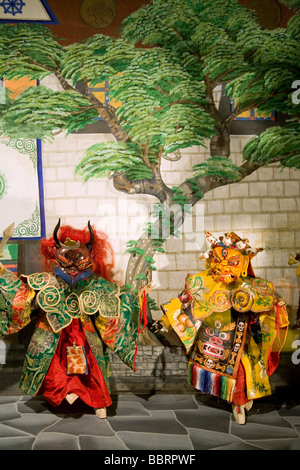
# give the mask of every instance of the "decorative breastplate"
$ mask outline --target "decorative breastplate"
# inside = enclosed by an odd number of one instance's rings
[[[242,313],[250,311],[257,313],[261,313],[272,308],[274,301],[274,288],[271,282],[257,278],[249,278],[251,277],[240,278],[235,282],[227,286],[222,283],[216,283],[209,274],[208,272],[202,272],[195,275],[188,275],[186,281],[186,292],[192,304],[193,314],[194,318],[202,318],[214,312],[224,312],[232,307],[237,311]]]
[[[46,314],[47,319],[54,332],[58,332],[70,324],[74,318],[80,318],[82,314],[92,315],[98,312],[105,317],[118,317],[120,308],[120,289],[114,284],[107,281],[99,276],[93,275],[87,279],[78,283],[75,287],[71,288],[67,283],[60,278],[48,273],[35,273],[27,276],[27,283],[33,290],[38,291],[36,299],[37,304]]]

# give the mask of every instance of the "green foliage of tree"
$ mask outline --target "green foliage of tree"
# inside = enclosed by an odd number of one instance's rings
[[[43,86],[29,88],[15,99],[7,102],[7,106],[3,106],[1,117],[1,127],[2,133],[8,135],[13,132],[14,137],[40,138],[42,136],[43,140],[49,139],[53,139],[53,132],[63,129],[68,133],[82,128],[89,123],[97,116],[97,111],[93,108],[91,108],[88,100],[73,90],[69,90],[61,92],[52,90]]]
[[[300,8],[300,0],[281,0],[281,3],[287,6],[296,10]]]
[[[67,80],[71,80],[74,86],[79,80],[88,81],[91,86],[103,81],[121,71],[125,68],[136,55],[135,49],[131,44],[119,39],[115,39],[99,34],[88,39],[83,43],[76,43],[67,47],[63,56],[61,64],[61,73]]]
[[[158,46],[173,53],[186,72],[186,64],[198,64],[188,70],[190,81],[194,79],[203,80],[206,96],[206,109],[215,120],[215,129],[220,135],[219,141],[223,144],[222,153],[216,147],[211,154],[230,156],[224,144],[230,145],[226,133],[226,125],[237,115],[251,108],[257,108],[259,113],[269,113],[275,110],[294,117],[294,125],[289,127],[288,134],[290,138],[289,152],[293,157],[293,166],[299,167],[298,153],[299,113],[298,105],[293,103],[291,85],[299,75],[300,54],[299,41],[300,28],[298,12],[294,15],[285,29],[266,30],[260,26],[255,13],[245,8],[236,1],[215,0],[211,1],[186,0],[184,4],[179,0],[168,2],[157,0],[135,12],[124,21],[123,36],[135,44],[141,41],[145,44]],[[235,109],[225,122],[221,122],[217,110],[213,108],[211,91],[219,84],[225,84],[227,93],[236,103]],[[261,141],[272,138],[280,150],[284,147],[285,133],[279,126],[271,132],[266,130],[266,137],[254,138],[254,145]],[[248,150],[244,155],[248,162],[270,163],[270,152],[263,153],[264,146],[260,145],[260,159],[250,158]],[[272,156],[284,166],[290,166],[289,159],[273,152]],[[291,6],[298,6],[296,2],[287,2]],[[247,149],[254,147],[249,144]]]
[[[263,133],[255,137],[245,145],[244,152],[244,156],[250,161],[266,164],[271,163],[280,157],[280,161],[283,167],[287,167],[300,169],[300,146],[299,123],[293,123],[279,129],[275,128],[270,128]]]
[[[50,31],[46,28],[40,25],[18,24],[20,25],[1,24],[0,33],[0,76],[9,79],[28,77],[32,79],[42,79],[54,70],[55,70],[61,59],[64,49],[54,38]]]
[[[209,158],[208,158],[206,162],[198,164],[194,166],[195,177],[199,177],[208,175],[215,176],[222,178],[225,176],[233,180],[241,178],[240,172],[238,167],[225,157],[221,156],[214,156]]]
[[[121,171],[125,172],[129,179],[133,181],[140,178],[142,174],[144,178],[151,179],[152,175],[151,170],[144,166],[140,154],[139,148],[135,143],[128,144],[116,141],[117,142],[107,142],[96,144],[90,147],[86,152],[80,163],[76,169],[77,173],[86,181],[92,177],[99,177],[108,176],[113,172]]]

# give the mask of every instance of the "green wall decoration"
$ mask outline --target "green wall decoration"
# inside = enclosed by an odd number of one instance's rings
[[[44,210],[42,192],[41,162],[40,161],[39,148],[40,144],[34,139],[21,138],[17,139],[0,140],[0,210],[1,214],[0,227],[1,234],[10,223],[15,222],[15,226],[13,239],[39,239],[45,235],[44,230]]]
[[[7,192],[7,178],[6,178],[4,173],[0,171],[0,199],[2,199],[5,195]]]

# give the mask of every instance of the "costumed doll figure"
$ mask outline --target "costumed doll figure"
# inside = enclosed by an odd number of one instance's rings
[[[185,289],[178,297],[160,306],[164,312],[163,321],[165,327],[173,329],[185,347],[189,359],[188,366],[188,381],[195,389],[223,399],[232,404],[234,417],[237,423],[244,424],[246,420],[245,412],[251,408],[253,400],[272,394],[269,377],[275,370],[278,364],[280,351],[285,341],[289,322],[284,300],[276,298],[272,283],[255,277],[250,261],[261,249],[253,250],[246,239],[242,239],[234,233],[228,233],[216,240],[210,233],[205,233],[211,244],[210,248],[200,259],[206,258],[206,270],[194,275],[188,274],[186,278]]]
[[[112,282],[110,272],[113,265],[113,252],[106,236],[95,231],[90,224],[83,230],[76,230],[69,226],[60,226],[60,220],[51,238],[42,240],[41,249],[47,268],[44,272],[18,277],[0,264],[0,336],[14,334],[26,326],[31,320],[35,320],[35,327],[26,354],[19,388],[33,397],[40,392],[52,406],[58,406],[65,398],[71,405],[78,397],[87,405],[94,408],[99,418],[106,418],[106,409],[112,402],[109,391],[110,366],[107,347],[119,356],[133,371],[137,347],[138,334],[145,326],[146,318],[145,311],[147,286],[138,292],[127,292]]]

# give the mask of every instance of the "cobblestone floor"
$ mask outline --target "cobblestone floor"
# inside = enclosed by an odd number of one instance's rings
[[[153,395],[121,394],[113,397],[113,405],[109,408],[107,419],[100,419],[95,416],[94,411],[78,401],[72,405],[64,404],[57,408],[51,408],[40,395],[34,398],[23,396],[0,396],[0,450],[170,450],[263,450],[300,450],[300,404],[286,403],[275,403],[271,399],[257,401],[249,413],[246,425],[237,425],[233,419],[230,407],[226,404],[217,402],[212,398],[198,393],[188,394],[172,394],[158,393]]]
[[[0,450],[141,450],[206,450],[211,449],[238,450],[300,450],[300,405],[292,406],[285,404],[278,406],[266,401],[255,404],[254,409],[250,411],[246,425],[238,425],[234,422],[229,408],[197,394],[157,394],[150,396],[140,396],[132,394],[114,396],[114,403],[109,410],[107,419],[101,420],[96,417],[91,409],[86,408],[82,403],[62,406],[58,409],[51,409],[42,397],[30,398],[22,396],[0,396]]]
[[[94,411],[78,400],[72,406],[66,403],[57,408],[50,407],[41,395],[34,398],[20,394],[17,383],[5,384],[4,375],[0,375],[2,386],[0,390],[0,450],[100,450],[110,452],[124,451],[128,456],[128,451],[182,451],[186,452],[208,450],[300,450],[300,398],[299,377],[300,365],[294,366],[283,361],[273,380],[273,396],[255,401],[253,408],[248,413],[247,424],[238,426],[233,419],[230,406],[209,396],[194,391],[172,392],[155,391],[150,394],[135,392],[113,393],[113,404],[108,410],[108,419],[101,420],[95,416]]]

